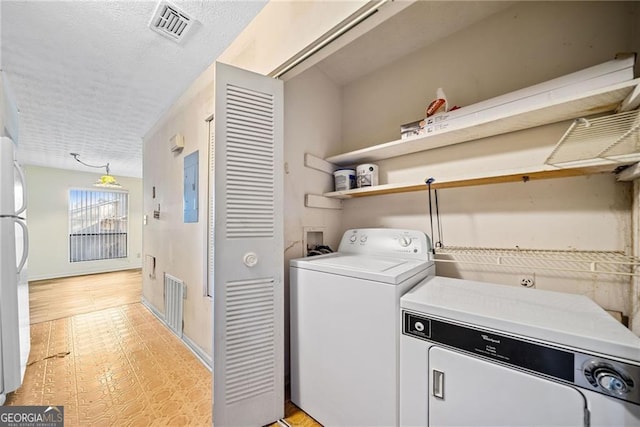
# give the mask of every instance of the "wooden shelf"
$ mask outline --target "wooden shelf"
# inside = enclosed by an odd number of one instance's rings
[[[473,175],[453,177],[439,179],[437,176],[431,186],[432,189],[437,189],[461,187],[502,183],[519,182],[556,178],[580,176],[601,173],[612,173],[618,164],[607,163],[573,168],[557,168],[550,166],[545,166],[539,169],[506,170],[493,172],[489,175]],[[419,191],[426,191],[428,188],[425,182],[412,182],[408,183],[388,184],[342,191],[336,191],[322,194],[325,198],[346,199],[370,196]]]
[[[390,158],[507,133],[561,121],[613,111],[623,103],[630,105],[628,97],[637,97],[640,78],[595,90],[568,96],[560,100],[554,98],[552,91],[544,102],[537,105],[525,105],[504,111],[494,114],[486,114],[482,112],[467,115],[463,127],[449,128],[438,133],[398,140],[326,158],[326,161],[339,166],[346,166],[378,161]],[[407,188],[405,184],[400,184],[403,188]],[[378,187],[395,187],[391,185]]]
[[[308,155],[305,159],[305,166],[329,173],[339,166],[351,166],[361,163],[372,162],[493,136],[572,119],[608,112],[634,110],[640,103],[640,78],[595,90],[560,96],[551,91],[526,102],[501,105],[465,115],[463,120],[459,118],[446,129],[433,134],[398,140],[330,157],[324,160]],[[493,171],[462,176],[436,177],[430,188],[438,189],[557,178],[614,172],[616,167],[637,161],[639,153],[634,152],[632,157],[613,159],[601,158],[585,159],[560,166],[546,164],[530,168]],[[323,203],[310,204],[314,207],[326,207],[329,199],[342,199],[428,190],[424,181],[386,184],[371,187],[325,193],[314,197]]]

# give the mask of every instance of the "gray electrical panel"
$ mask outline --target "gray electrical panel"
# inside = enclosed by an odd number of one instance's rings
[[[198,162],[199,158],[198,151],[195,151],[184,158],[184,223],[193,223],[198,222]]]

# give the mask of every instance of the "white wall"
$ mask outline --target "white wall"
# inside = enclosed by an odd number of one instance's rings
[[[640,180],[635,180],[633,184],[633,201],[632,210],[633,232],[633,256],[637,258],[640,254]],[[630,327],[634,333],[640,335],[640,277],[634,277],[632,281],[631,288],[628,297],[631,304]]]
[[[84,188],[91,189],[93,184],[101,174],[97,172],[81,172],[34,166],[25,166],[28,190],[28,218],[30,249],[28,265],[28,277],[30,281],[53,278],[137,268],[141,268],[142,240],[142,179],[115,176],[117,180],[129,193],[129,216],[128,257],[123,259],[103,260],[69,263],[69,234],[68,200],[70,189]]]
[[[340,238],[341,210],[314,209],[305,208],[304,202],[305,194],[320,194],[333,190],[333,182],[328,179],[325,173],[304,167],[304,155],[308,153],[324,159],[341,141],[341,90],[316,69],[312,69],[285,83],[284,89],[285,157],[284,195],[285,261],[285,348],[289,349],[289,263],[291,259],[306,256],[307,251],[303,244],[305,227],[323,231],[323,243],[335,248]],[[285,351],[285,371],[288,372],[289,360],[289,352]],[[310,106],[309,99],[314,99]]]
[[[343,88],[335,86],[315,68],[285,82],[285,212],[285,270],[290,259],[301,256],[303,227],[325,227],[325,242],[335,247],[342,232],[349,227],[382,224],[421,227],[426,225],[425,193],[385,196],[345,202],[344,212],[304,208],[304,193],[319,194],[332,188],[332,176],[303,167],[305,152],[322,157],[399,138],[399,125],[419,118],[438,87],[444,87],[451,101],[462,106],[611,59],[613,54],[640,46],[633,22],[639,9],[632,2],[618,3],[609,2],[562,4],[532,2],[520,5],[412,55]],[[211,349],[211,316],[209,300],[201,297],[205,272],[206,222],[203,212],[207,202],[204,177],[207,143],[205,117],[213,111],[213,66],[204,73],[145,137],[144,210],[149,222],[144,231],[144,253],[157,256],[156,279],[144,276],[143,295],[158,310],[163,311],[162,273],[166,271],[186,281],[189,288],[185,309],[185,334],[210,355]],[[552,184],[529,183],[518,190],[520,197],[513,201],[518,215],[492,211],[493,199],[509,200],[514,190],[510,185],[450,191],[456,201],[463,206],[448,212],[448,234],[453,241],[466,241],[466,235],[456,234],[449,223],[466,230],[513,219],[514,241],[531,243],[542,235],[518,225],[541,221],[548,225],[557,211],[536,198],[536,213],[526,211],[529,190],[537,196],[548,186],[563,188],[558,194],[584,194],[594,182],[600,190],[592,196],[599,200],[590,215],[588,205],[573,210],[590,219],[553,244],[592,246],[601,245],[597,238],[608,231],[617,230],[604,240],[605,246],[623,250],[629,246],[626,187],[604,177],[570,179]],[[363,2],[318,2],[270,2],[219,59],[223,62],[267,74],[361,6]],[[517,134],[409,156],[380,163],[382,182],[419,179],[436,174],[462,175],[464,171],[513,167],[514,159],[519,165],[538,164],[566,127],[562,124],[530,131],[524,138]],[[200,150],[201,215],[199,224],[182,224],[182,157],[196,149]],[[168,138],[178,131],[186,136],[186,149],[176,157],[167,150]],[[512,243],[487,229],[474,242],[479,245],[487,243],[490,235],[498,246]],[[595,223],[608,222],[600,234],[574,241],[575,236],[589,236]],[[153,220],[153,210],[161,204],[161,220]],[[560,222],[573,226],[568,212]],[[151,199],[151,187],[156,186],[157,199]],[[635,45],[629,41],[630,33],[635,33]],[[464,204],[467,197],[473,197],[473,203]]]
[[[579,177],[439,190],[438,197],[442,231],[442,242],[445,247],[457,246],[486,248],[575,250],[631,252],[631,183],[617,183],[613,175],[602,174],[585,177]],[[605,308],[629,315],[632,308],[628,295],[630,291],[629,278],[605,275],[556,273],[540,269],[506,269],[459,264],[438,264],[436,269],[439,275],[515,285],[523,274],[535,274],[536,288],[586,294]],[[346,201],[342,224],[344,228],[374,227],[407,228],[421,230],[431,236],[427,191],[356,199]],[[438,239],[434,207],[434,238]],[[487,261],[476,257],[473,261]]]
[[[303,122],[304,108],[312,116],[317,114],[316,97],[325,95],[329,83],[321,84],[313,93],[301,88],[305,79],[310,86],[320,73],[307,71],[284,85],[289,100],[294,98],[297,121],[285,120],[286,126],[298,127],[308,135],[328,133],[327,126],[341,127],[342,143],[319,142],[320,146],[308,145],[301,137],[287,143],[290,151],[294,142],[307,152],[336,154],[398,139],[400,124],[420,119],[438,87],[443,87],[451,103],[463,106],[541,82],[613,59],[616,53],[630,51],[638,47],[637,33],[638,7],[631,2],[522,2],[481,22],[452,35],[340,88],[340,105],[332,107],[342,113],[342,120]],[[619,251],[632,254],[631,184],[617,182],[611,173],[594,176],[439,190],[440,211],[446,245],[507,248],[560,249]],[[381,183],[420,182],[429,177],[439,179],[541,166],[570,122],[562,122],[519,132],[470,142],[378,162]],[[430,233],[426,191],[346,200],[338,220],[329,222],[328,233],[332,244],[347,228],[368,227],[415,228]],[[630,280],[608,276],[551,274],[537,271],[536,287],[587,294],[606,308],[629,315],[632,310]],[[516,285],[520,272],[440,265],[438,274]],[[320,193],[319,180],[330,186],[333,178],[310,169],[293,168],[290,180],[297,182],[312,182],[306,192]],[[302,227],[314,225],[312,216],[320,209],[289,210],[288,239],[300,234]],[[300,196],[291,196],[301,204]]]
[[[187,289],[184,305],[184,333],[189,340],[208,356],[212,355],[211,299],[205,295],[206,280],[207,224],[207,194],[209,125],[205,120],[213,111],[213,76],[205,72],[189,89],[173,107],[144,138],[144,214],[147,218],[147,223],[144,227],[144,255],[156,257],[156,270],[153,278],[146,267],[143,272],[143,298],[160,313],[164,313],[164,273],[169,274],[184,281]],[[198,223],[183,223],[183,177],[184,157],[197,150],[199,154],[199,203]],[[184,135],[184,149],[180,152],[172,152],[169,148],[169,139],[176,134]],[[160,219],[154,219],[154,212],[160,205]],[[152,193],[155,186],[155,199]]]
[[[340,224],[341,214],[340,210],[310,209],[304,207],[304,194],[321,194],[333,190],[333,178],[329,179],[326,173],[304,167],[304,156],[308,153],[323,159],[341,143],[341,123],[342,117],[340,88],[330,82],[327,77],[316,69],[311,70],[285,83],[285,246],[286,250],[285,257],[288,265],[289,259],[306,256],[306,250],[302,247],[303,227],[325,227],[324,243],[332,245],[334,249],[341,236],[337,228]],[[287,125],[294,123],[295,127]]]
[[[347,151],[397,139],[400,124],[419,119],[438,87],[444,88],[450,103],[463,106],[534,84],[613,59],[615,53],[633,50],[631,35],[637,21],[633,3],[590,2],[584,3],[533,2],[521,3],[344,87],[343,151]],[[439,199],[445,245],[503,248],[602,250],[632,253],[631,185],[617,182],[612,174],[595,176],[439,190]],[[461,144],[379,162],[381,182],[420,182],[429,177],[448,178],[478,173],[540,166],[567,128],[569,121]],[[343,228],[370,226],[417,228],[430,234],[426,192],[350,200],[345,202]],[[538,270],[536,277],[536,287],[586,294],[605,308],[630,314],[630,280],[608,276],[551,274]],[[466,266],[438,265],[438,274],[516,285],[520,272],[473,268]]]
[[[398,139],[400,124],[422,119],[426,107],[435,97],[437,88],[443,88],[451,105],[464,106],[535,84],[613,59],[616,53],[633,51],[632,32],[638,24],[639,17],[633,14],[634,2],[523,2],[513,6],[463,30],[411,54],[344,87],[344,143],[343,150],[347,151]]]
[[[300,1],[269,1],[256,17],[219,58],[219,61],[261,74],[267,75],[287,61],[296,54],[314,42],[344,19],[355,12],[366,4],[367,0],[328,1],[324,0]]]
[[[634,249],[632,254],[636,257],[640,257],[640,180],[634,181],[632,217],[633,217],[633,235]],[[630,326],[633,332],[640,335],[640,278],[635,277],[632,282],[632,288],[629,294],[629,299],[632,305],[631,322]],[[640,53],[640,25],[635,24],[632,28],[632,51]],[[640,23],[640,3],[635,2],[633,12],[636,23]],[[636,76],[640,76],[640,61],[636,61]]]
[[[630,18],[632,22],[631,31],[631,51],[636,53],[640,56],[640,3],[636,2],[633,2],[631,10],[631,14]],[[635,76],[640,76],[640,61],[637,60],[635,66]]]
[[[144,139],[144,213],[148,219],[144,232],[144,254],[156,256],[156,276],[150,277],[146,268],[143,275],[143,297],[157,312],[164,313],[162,274],[166,272],[185,281],[188,289],[184,309],[184,334],[208,357],[212,357],[212,324],[211,299],[203,296],[203,289],[206,284],[207,214],[208,124],[203,120],[214,111],[214,64],[212,64],[191,86],[147,134]],[[309,2],[270,2],[220,57],[219,61],[260,73],[267,74],[361,6],[364,1],[331,2],[313,1]],[[198,224],[183,224],[182,219],[182,157],[199,149],[200,169],[200,215]],[[287,226],[286,247],[290,246],[285,255],[290,258],[301,256],[301,230]],[[302,183],[288,179],[285,185],[297,195],[295,200],[288,198],[285,202],[288,209],[298,213],[305,189],[295,188]],[[168,152],[168,139],[177,132],[185,135],[185,149],[179,155]],[[298,169],[300,153],[287,154],[287,163]],[[312,217],[309,222],[320,226],[328,221],[322,213],[319,218]],[[327,141],[319,135],[313,140],[317,148]],[[161,216],[159,220],[153,219],[153,212],[160,203]],[[338,141],[338,128],[330,139]],[[156,198],[152,199],[152,189],[156,186]],[[296,114],[292,109],[286,109],[285,114]],[[293,135],[296,140],[301,135]],[[320,150],[323,156],[328,153]]]

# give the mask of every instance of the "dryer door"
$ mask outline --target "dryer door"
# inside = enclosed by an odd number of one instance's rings
[[[588,425],[585,398],[577,389],[456,352],[438,347],[432,347],[429,351],[429,387],[428,410],[429,426],[502,426],[567,425],[575,426]]]

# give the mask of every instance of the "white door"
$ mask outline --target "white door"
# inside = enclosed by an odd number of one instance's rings
[[[213,419],[216,426],[240,425],[245,426],[261,426],[284,417],[284,388],[283,195],[283,85],[281,81],[218,63],[216,67],[214,185],[214,245],[213,250],[214,308],[214,388]]]
[[[429,351],[429,383],[428,412],[429,426],[585,426],[586,401],[584,397],[577,389],[459,353],[433,346]]]

